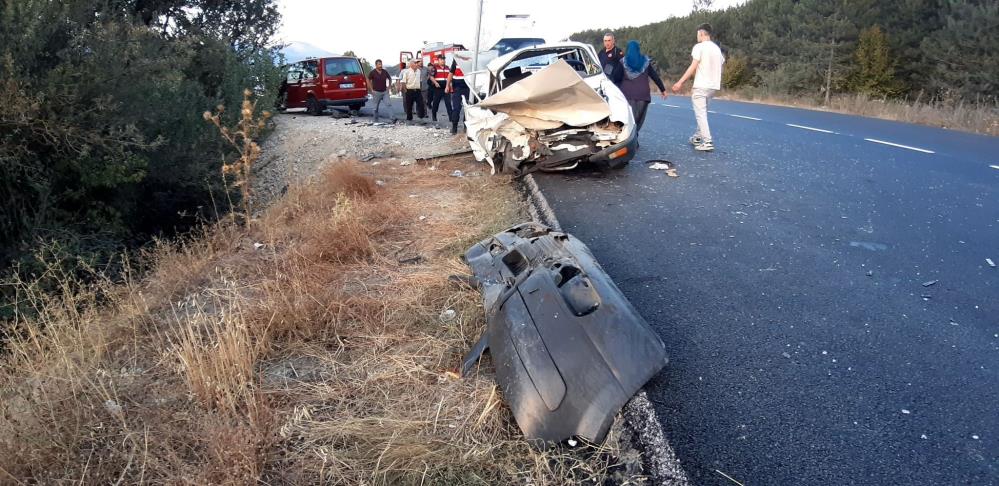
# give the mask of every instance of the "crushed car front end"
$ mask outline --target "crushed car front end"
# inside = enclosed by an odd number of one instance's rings
[[[490,81],[489,95],[477,104],[465,107],[466,123],[469,142],[477,158],[490,164],[494,172],[510,172],[519,175],[535,171],[557,171],[573,169],[583,164],[592,164],[602,168],[620,168],[634,157],[637,140],[634,117],[623,93],[603,74],[592,47],[585,44],[569,42],[521,49],[493,61],[488,66]]]

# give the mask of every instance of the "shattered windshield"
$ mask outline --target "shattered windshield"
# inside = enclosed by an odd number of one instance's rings
[[[520,74],[537,71],[555,63],[560,59],[564,60],[583,78],[603,72],[589,54],[578,48],[569,49],[553,49],[529,51],[524,53],[505,67],[503,71],[505,77],[510,77],[513,73]]]
[[[495,50],[499,52],[499,56],[501,56],[522,48],[535,46],[545,44],[545,40],[540,38],[505,38],[498,41],[491,50]]]

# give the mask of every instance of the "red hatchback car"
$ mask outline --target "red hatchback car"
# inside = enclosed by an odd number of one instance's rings
[[[367,101],[367,81],[358,58],[351,57],[329,57],[318,59],[312,58],[288,65],[282,94],[285,108],[307,108],[308,114],[321,115],[328,106],[345,106],[352,110],[359,110]]]

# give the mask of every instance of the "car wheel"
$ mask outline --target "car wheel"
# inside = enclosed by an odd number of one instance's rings
[[[612,159],[613,160],[602,161],[597,164],[597,167],[601,170],[607,171],[612,170],[618,170],[623,168],[627,166],[629,161],[628,160]]]
[[[307,113],[312,115],[317,116],[321,115],[323,110],[319,102],[313,97],[309,97],[307,101]]]

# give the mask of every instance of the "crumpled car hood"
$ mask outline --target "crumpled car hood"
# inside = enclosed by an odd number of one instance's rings
[[[551,65],[485,99],[477,104],[465,107],[466,126],[469,143],[477,160],[489,162],[493,173],[505,167],[496,165],[501,158],[507,168],[517,171],[521,163],[541,159],[552,154],[552,150],[576,152],[592,147],[560,137],[549,137],[551,131],[579,128],[573,136],[583,132],[592,133],[591,141],[603,147],[629,139],[634,128],[634,118],[626,99],[619,89],[603,75],[595,75],[584,79],[563,59]],[[579,152],[580,157],[590,152]],[[571,161],[572,157],[563,157]]]

